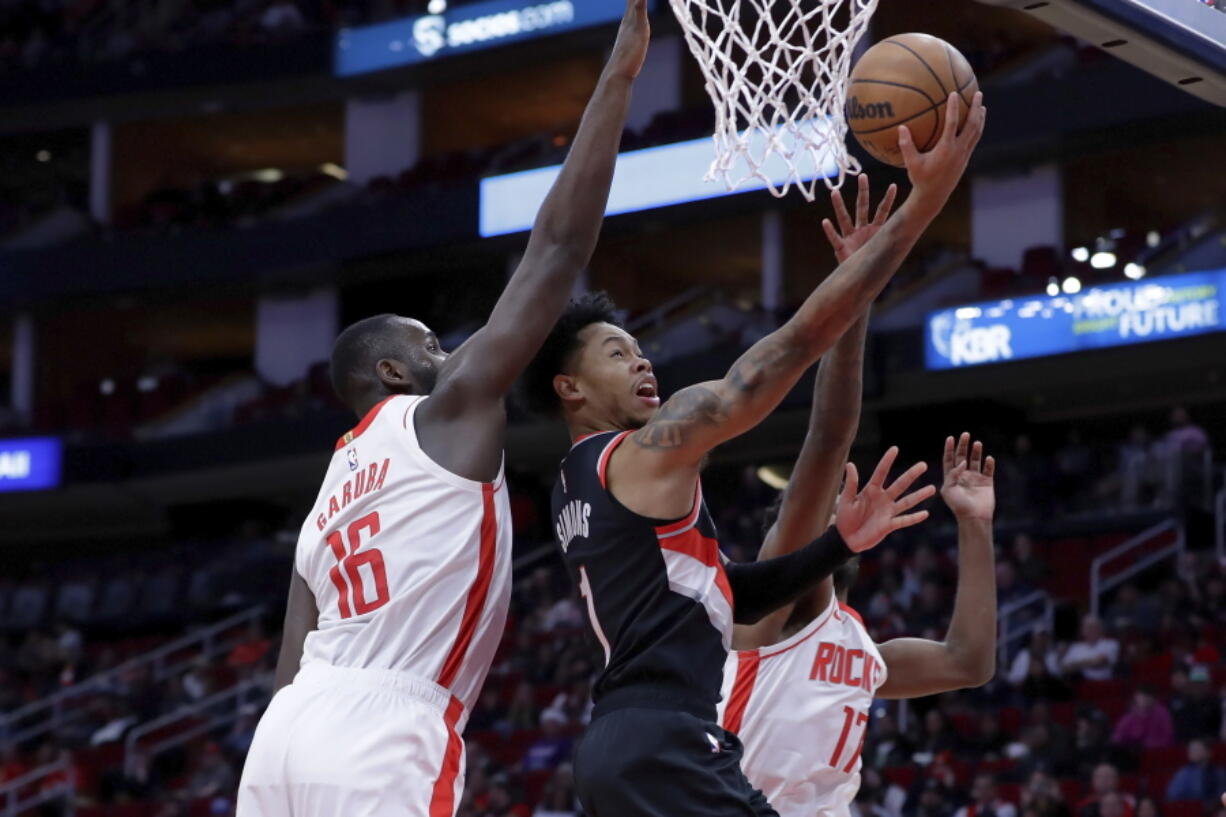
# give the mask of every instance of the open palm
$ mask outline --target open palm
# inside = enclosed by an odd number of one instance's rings
[[[935,494],[935,486],[928,485],[906,494],[911,485],[927,470],[923,462],[915,464],[888,486],[885,481],[891,467],[898,455],[898,447],[891,447],[881,459],[863,490],[858,491],[858,473],[853,463],[847,463],[844,487],[836,507],[835,524],[849,549],[858,553],[874,547],[891,532],[920,523],[928,517],[928,511],[906,512]]]
[[[952,436],[946,439],[943,457],[944,480],[941,490],[942,498],[953,513],[960,518],[992,520],[995,506],[994,480],[995,462],[992,456],[983,457],[983,444],[977,440],[972,445],[969,433],[963,432],[956,442]]]
[[[847,260],[854,252],[867,243],[888,219],[898,190],[897,185],[891,184],[870,221],[869,215],[870,203],[869,180],[867,174],[860,174],[857,179],[856,217],[854,223],[848,211],[840,190],[836,188],[831,192],[831,199],[838,225],[837,229],[830,219],[823,219],[822,227],[835,253],[836,259],[840,264]]]

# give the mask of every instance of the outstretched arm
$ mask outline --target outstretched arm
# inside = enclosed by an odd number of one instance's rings
[[[863,314],[821,360],[815,381],[813,400],[806,437],[782,498],[778,517],[768,531],[758,555],[759,561],[790,553],[817,537],[829,526],[843,470],[856,435],[861,411],[864,351],[868,320]],[[869,219],[869,187],[867,174],[859,177],[854,225],[838,189],[830,194],[838,228],[828,218],[822,222],[833,249],[840,264],[872,237],[888,217],[898,188],[890,185],[873,218]],[[787,605],[751,626],[739,627],[734,639],[739,648],[750,648],[779,641],[793,609],[793,605]],[[824,582],[796,603],[822,610],[829,603],[830,584]]]
[[[275,671],[274,692],[291,683],[298,671],[301,662],[306,636],[318,626],[318,612],[314,596],[300,574],[293,569],[282,636],[282,641]]]
[[[767,615],[791,603],[829,575],[851,556],[874,547],[891,532],[922,522],[928,515],[926,511],[907,512],[931,496],[936,490],[930,484],[910,493],[906,492],[923,471],[922,463],[910,468],[892,484],[886,485],[885,479],[898,451],[892,447],[881,460],[863,491],[858,491],[858,475],[854,464],[847,463],[844,485],[833,526],[813,542],[786,555],[751,563],[731,563],[725,567],[734,602],[734,616],[736,624],[754,624]]]
[[[909,198],[869,241],[842,264],[811,294],[795,315],[780,328],[756,343],[734,363],[724,378],[684,388],[663,405],[654,419],[631,437],[636,445],[621,448],[652,453],[641,458],[635,473],[660,476],[687,466],[695,471],[708,451],[758,424],[793,387],[803,372],[844,334],[882,290],[930,222],[938,214],[961,177],[983,129],[985,113],[979,93],[961,135],[956,133],[959,117],[957,96],[951,94],[943,138],[931,152],[918,154],[904,128],[900,140],[914,189]]]
[[[487,324],[448,358],[433,396],[449,404],[436,406],[436,412],[464,410],[472,403],[499,403],[534,355],[560,315],[581,271],[587,266],[598,239],[631,96],[631,87],[645,60],[650,31],[645,0],[629,0],[613,50],[589,102],[562,169],[538,212],[524,255],[493,310]]]
[[[887,680],[876,694],[883,698],[913,698],[984,684],[994,676],[996,643],[996,598],[992,528],[994,509],[994,458],[983,459],[982,443],[970,444],[970,434],[962,433],[955,448],[953,437],[947,438],[943,457],[945,477],[941,495],[958,520],[959,576],[953,615],[944,642],[912,638],[894,639],[878,646],[888,671]]]

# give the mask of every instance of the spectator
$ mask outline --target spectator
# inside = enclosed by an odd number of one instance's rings
[[[495,729],[505,714],[503,708],[500,704],[500,693],[497,683],[486,683],[477,704],[470,715],[467,724],[467,729],[476,732]]]
[[[127,700],[117,696],[108,696],[99,702],[97,714],[97,718],[101,725],[90,736],[89,743],[92,747],[120,741],[129,728],[136,724],[137,720]]]
[[[976,775],[971,788],[971,794],[972,802],[956,811],[954,817],[1017,817],[1017,810],[1015,806],[1001,799],[995,779],[991,774],[981,773]]]
[[[1048,647],[1042,660],[1029,661],[1026,667],[1026,676],[1021,683],[1021,695],[1033,700],[1068,700],[1073,697],[1073,690],[1052,666],[1058,663],[1053,649]]]
[[[558,600],[547,612],[542,622],[541,629],[545,631],[566,630],[574,630],[581,629],[584,624],[584,614],[578,603],[576,590],[572,593]]]
[[[1161,620],[1161,606],[1158,598],[1151,594],[1142,595],[1134,583],[1126,583],[1120,589],[1115,600],[1108,609],[1107,618],[1116,630],[1133,629],[1149,632],[1154,630]]]
[[[1088,708],[1078,714],[1076,725],[1076,732],[1074,746],[1079,769],[1084,774],[1089,774],[1100,765],[1109,762],[1114,754],[1110,743],[1111,731],[1109,720],[1099,710]]]
[[[971,750],[974,756],[986,760],[997,759],[1003,756],[1004,750],[1009,738],[1002,731],[999,718],[995,712],[989,711],[982,714],[979,719],[975,735],[967,741],[967,748]]]
[[[506,718],[508,727],[513,730],[518,729],[531,729],[537,725],[537,715],[533,685],[526,681],[521,681],[512,697]]]
[[[1136,817],[1161,817],[1161,813],[1156,802],[1153,797],[1146,797],[1140,799],[1137,804],[1136,809]]]
[[[1084,678],[1092,680],[1107,680],[1112,678],[1120,650],[1118,641],[1104,637],[1101,620],[1092,615],[1086,615],[1081,624],[1081,639],[1071,644],[1065,653],[1061,665],[1064,672],[1079,672]]]
[[[224,743],[225,748],[236,756],[241,757],[245,756],[253,740],[256,727],[258,723],[259,708],[251,703],[240,706],[239,715]]]
[[[1012,560],[1016,566],[1019,578],[1024,582],[1035,587],[1042,586],[1050,574],[1049,566],[1036,552],[1034,541],[1029,534],[1022,532],[1015,536],[1012,545]]]
[[[1120,720],[1113,734],[1113,742],[1117,744],[1138,746],[1145,749],[1163,748],[1173,743],[1174,731],[1170,714],[1164,704],[1156,700],[1152,688],[1143,685],[1134,694],[1132,707]]]
[[[951,785],[945,784],[935,779],[928,779],[923,782],[920,792],[913,805],[903,811],[907,817],[953,817],[955,811],[956,793]]]
[[[300,10],[292,0],[271,0],[260,19],[260,23],[264,30],[275,36],[284,36],[297,33],[305,27],[305,21]]]
[[[924,730],[922,743],[918,748],[920,752],[933,756],[957,749],[959,744],[959,739],[945,715],[940,710],[933,708],[928,711],[924,719]]]
[[[901,787],[884,779],[877,769],[866,766],[862,770],[861,785],[850,809],[851,817],[901,817],[902,810],[907,798],[906,792]]]
[[[568,787],[551,784],[544,792],[540,804],[533,813],[533,817],[576,817],[575,800],[573,793]]]
[[[1226,770],[1212,763],[1208,747],[1203,740],[1197,739],[1189,742],[1187,753],[1188,763],[1179,769],[1169,783],[1166,790],[1167,801],[1182,800],[1199,800],[1207,806],[1211,805],[1226,789]]]
[[[216,743],[208,743],[200,756],[197,769],[191,776],[188,786],[188,791],[193,798],[209,798],[231,792],[236,787],[238,782],[232,769]]]
[[[1026,813],[1038,817],[1071,817],[1068,807],[1064,801],[1062,792],[1055,779],[1045,771],[1037,770],[1030,775],[1021,794],[1022,807]]]
[[[250,625],[245,639],[231,650],[226,659],[226,664],[232,667],[250,666],[258,663],[268,652],[271,647],[271,641],[264,632],[263,626],[258,619]]]
[[[1186,408],[1180,406],[1172,409],[1170,416],[1170,429],[1165,438],[1165,442],[1172,453],[1189,453],[1198,454],[1208,449],[1210,445],[1209,438],[1205,430],[1192,422]]]
[[[1102,812],[1101,805],[1104,798],[1113,795],[1119,796],[1122,800],[1123,814],[1114,817],[1134,817],[1135,801],[1130,794],[1120,794],[1119,787],[1120,783],[1118,770],[1110,763],[1102,763],[1094,769],[1091,779],[1091,792],[1078,803],[1077,811],[1078,817],[1112,817]]]
[[[181,683],[183,691],[190,702],[198,702],[207,696],[212,690],[212,682],[207,661],[199,658],[182,677]]]
[[[523,770],[529,772],[553,769],[569,758],[573,741],[563,733],[567,720],[565,715],[559,711],[551,708],[543,711],[540,720],[543,734],[527,748],[523,761]]]
[[[1177,740],[1184,742],[1197,738],[1213,739],[1219,735],[1222,727],[1222,704],[1214,695],[1210,684],[1211,674],[1207,666],[1197,665],[1188,672],[1186,683],[1171,697],[1169,706]]]

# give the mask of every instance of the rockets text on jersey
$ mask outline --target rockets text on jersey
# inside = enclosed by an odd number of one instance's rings
[[[398,395],[381,402],[338,442],[314,506],[301,530],[294,565],[313,593],[319,613],[318,626],[305,640],[303,663],[318,662],[341,667],[409,672],[446,688],[457,701],[455,719],[459,726],[479,693],[505,625],[511,582],[511,517],[503,475],[490,484],[473,481],[451,473],[431,459],[420,446],[413,421],[415,409],[428,397]]]
[[[832,597],[830,606],[805,627],[779,644],[730,654],[725,666],[720,713],[721,726],[738,734],[744,746],[742,767],[751,783],[761,789],[782,817],[845,817],[859,787],[861,756],[874,694],[886,680],[886,668],[877,648],[855,612]]]

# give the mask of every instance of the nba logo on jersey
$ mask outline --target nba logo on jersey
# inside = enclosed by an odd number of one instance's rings
[[[355,448],[350,448],[347,452],[347,456],[348,466],[351,471],[355,471],[358,470],[359,466],[357,454]]]

